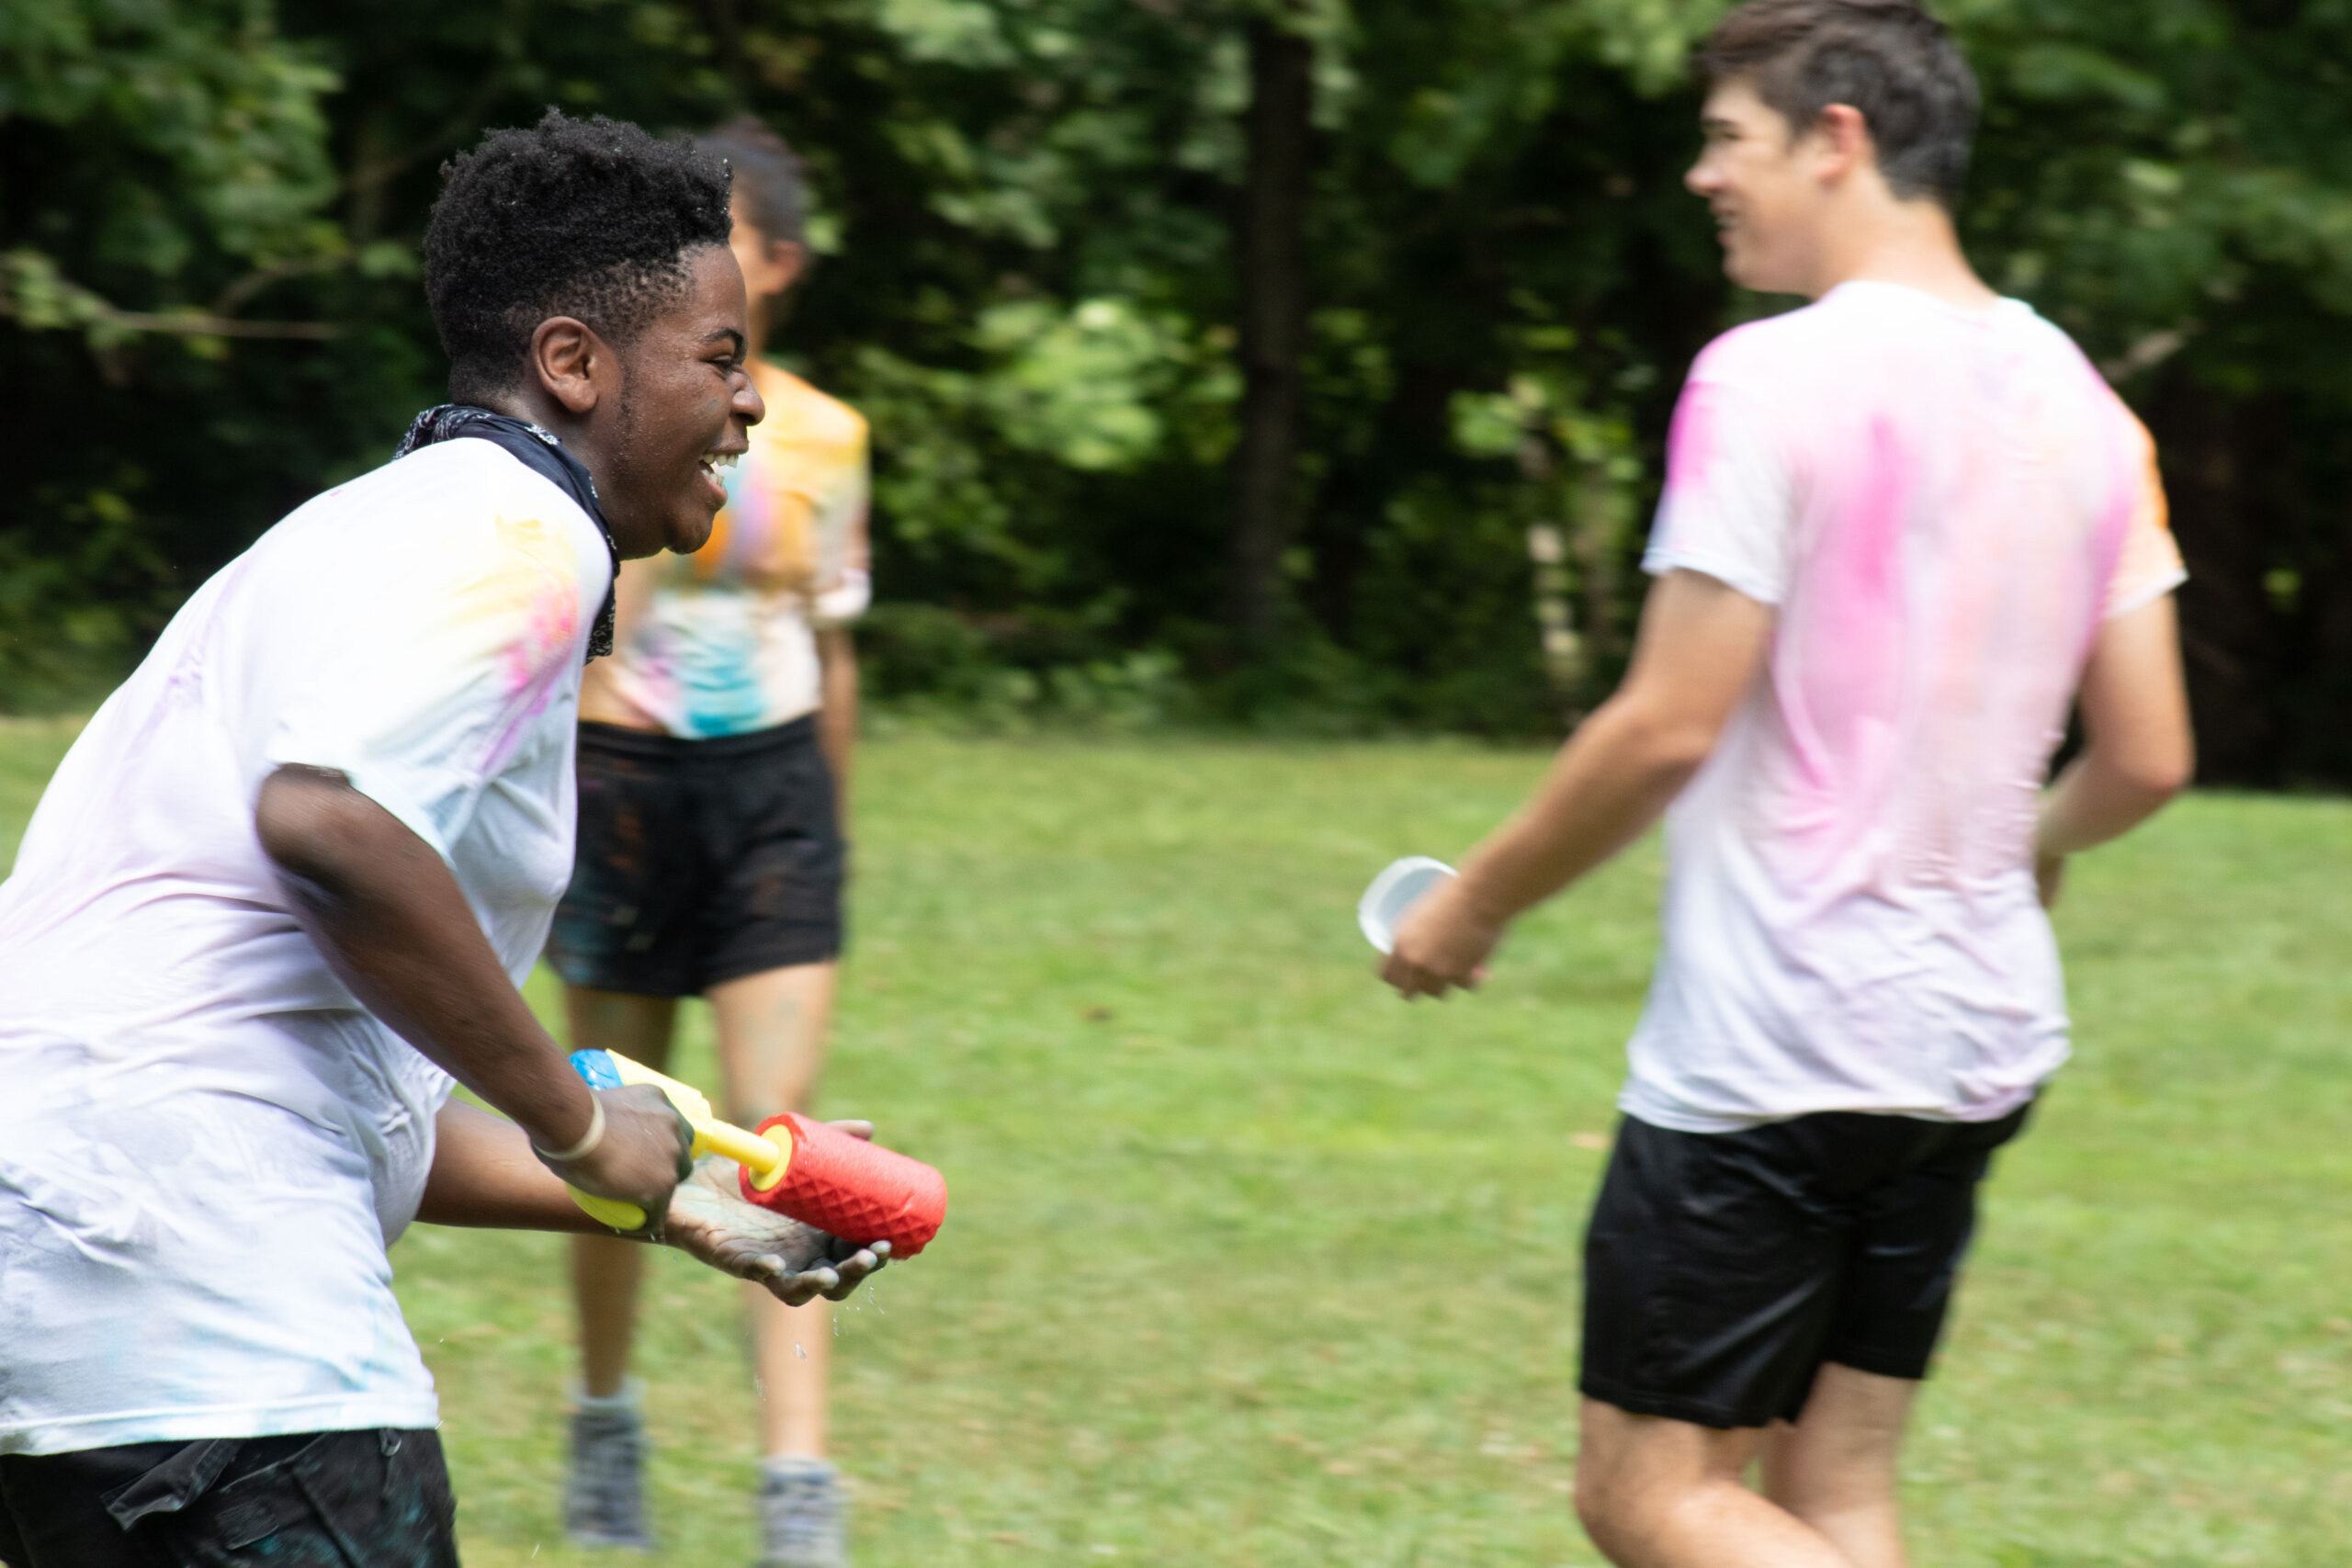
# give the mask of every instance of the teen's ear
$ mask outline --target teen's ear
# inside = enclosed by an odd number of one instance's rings
[[[1857,171],[1874,164],[1875,152],[1866,119],[1859,109],[1847,104],[1831,104],[1823,108],[1812,131],[1820,162],[1819,170],[1825,180],[1840,181]]]
[[[571,414],[583,417],[594,409],[601,397],[616,391],[617,358],[594,330],[573,317],[554,317],[542,321],[533,333],[530,347],[531,367],[540,385]]]

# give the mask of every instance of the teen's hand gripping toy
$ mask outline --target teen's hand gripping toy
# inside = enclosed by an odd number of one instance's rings
[[[794,1113],[770,1118],[753,1133],[718,1120],[701,1092],[615,1053],[582,1050],[571,1055],[573,1068],[594,1089],[645,1083],[659,1087],[694,1129],[693,1156],[717,1154],[738,1163],[742,1199],[862,1247],[888,1240],[894,1258],[910,1258],[922,1250],[944,1222],[946,1201],[944,1178],[933,1168],[825,1123]],[[633,1204],[595,1197],[572,1189],[571,1195],[583,1211],[618,1230],[636,1231],[647,1222],[643,1210]]]

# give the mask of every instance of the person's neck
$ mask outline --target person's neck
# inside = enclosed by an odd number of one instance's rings
[[[1924,198],[1903,202],[1886,198],[1868,203],[1866,211],[1841,216],[1833,230],[1839,240],[1825,251],[1814,299],[1848,281],[1871,281],[1901,285],[1964,310],[1984,310],[1996,303],[1999,297],[1976,276],[1962,251],[1950,214],[1939,202]]]
[[[480,405],[503,414],[530,423],[553,434],[567,451],[587,468],[600,492],[605,489],[605,475],[602,451],[590,419],[576,415],[541,388],[504,391],[479,399]]]

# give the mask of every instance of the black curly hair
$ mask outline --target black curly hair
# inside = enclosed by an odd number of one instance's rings
[[[550,315],[574,316],[622,347],[689,288],[691,252],[729,243],[730,174],[725,159],[689,141],[657,140],[634,124],[601,117],[576,120],[551,107],[535,128],[496,130],[444,166],[445,187],[432,212],[424,242],[425,287],[431,311],[451,365],[450,393],[459,401],[479,401],[515,385],[535,328]]]

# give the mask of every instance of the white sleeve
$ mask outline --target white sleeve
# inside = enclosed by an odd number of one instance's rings
[[[810,624],[822,629],[845,626],[862,616],[871,603],[870,543],[867,531],[870,482],[869,460],[865,428],[861,421],[823,501],[824,537],[822,585],[810,601]]]
[[[1707,574],[1761,604],[1778,606],[1785,597],[1790,579],[1794,502],[1787,457],[1770,419],[1756,400],[1718,381],[1701,379],[1695,373],[1678,402],[1669,440],[1668,474],[1642,566],[1656,576],[1681,568]]]
[[[447,859],[469,823],[485,787],[503,771],[537,716],[577,676],[588,628],[605,592],[608,564],[601,556],[586,560],[564,523],[503,518],[459,549],[424,550],[352,614],[342,636],[300,675],[272,721],[262,757],[266,768],[294,764],[337,770]]]
[[[817,593],[812,600],[809,618],[812,625],[823,628],[836,628],[852,623],[863,615],[871,604],[871,581],[869,573],[858,568],[843,569],[837,582]]]

